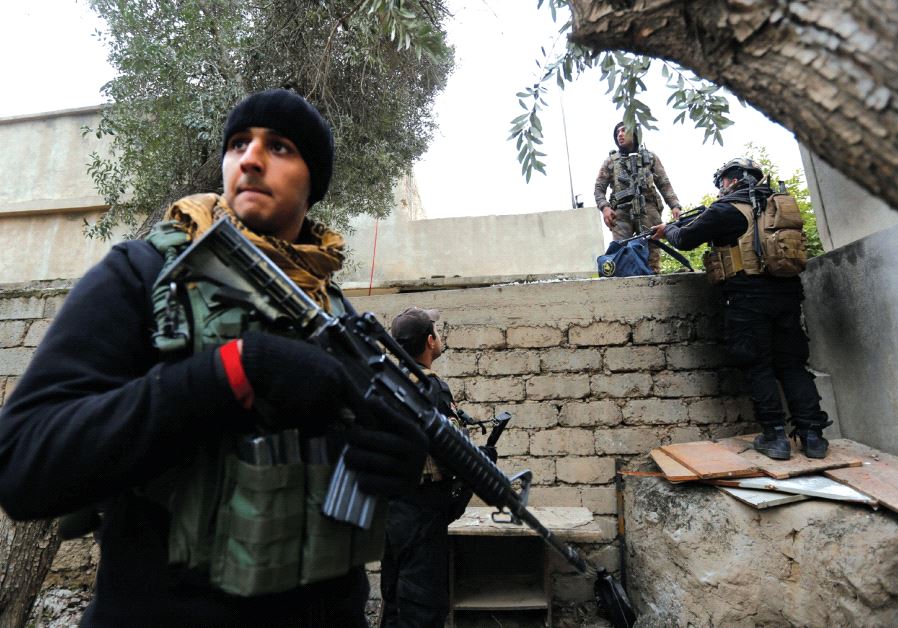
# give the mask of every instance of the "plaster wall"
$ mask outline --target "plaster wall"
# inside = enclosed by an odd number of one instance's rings
[[[811,260],[802,278],[807,296],[804,309],[811,345],[811,365],[831,375],[842,435],[893,454],[898,454],[898,275],[893,271],[898,257],[898,226],[893,226],[848,244]]]
[[[887,204],[870,194],[803,146],[799,145],[822,244],[827,251],[841,247],[894,225],[898,225],[898,212],[891,209]]]
[[[595,208],[576,209],[525,214],[416,220],[390,219],[376,223],[367,219],[356,222],[356,231],[346,239],[352,253],[354,267],[340,278],[349,287],[360,285],[367,286],[372,278],[375,284],[435,277],[468,277],[549,274],[596,273],[596,256],[605,251],[599,213]]]
[[[7,174],[0,192],[0,216],[34,212],[97,209],[105,206],[102,197],[98,196],[86,168],[91,152],[105,151],[105,141],[98,139],[93,133],[83,134],[82,126],[96,126],[101,107],[85,108],[0,119],[0,144],[5,148],[0,153],[0,168]]]
[[[125,229],[120,229],[110,241],[85,238],[83,232],[84,221],[94,222],[106,206],[96,191],[86,169],[91,153],[106,151],[106,143],[92,133],[84,134],[81,127],[97,125],[100,107],[85,108],[0,119],[0,169],[7,174],[0,192],[0,283],[15,283],[38,280],[80,277],[107,252],[111,245],[122,238]]]

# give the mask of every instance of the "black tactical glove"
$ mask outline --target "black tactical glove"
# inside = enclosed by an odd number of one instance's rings
[[[278,428],[300,427],[308,435],[323,432],[326,425],[337,417],[341,406],[345,405],[351,386],[342,364],[322,349],[310,343],[259,332],[247,332],[242,336],[243,344],[241,360],[244,370],[256,396],[256,408],[269,427]]]
[[[379,399],[375,398],[364,402],[364,407],[356,406],[357,420],[348,434],[348,449],[345,456],[346,465],[358,474],[359,489],[370,495],[395,496],[411,492],[420,482],[422,470],[427,453],[428,439],[422,429],[413,421],[398,414]]]

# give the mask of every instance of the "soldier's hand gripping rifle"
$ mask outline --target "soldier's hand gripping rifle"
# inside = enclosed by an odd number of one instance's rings
[[[528,526],[581,573],[596,578],[595,588],[597,599],[616,628],[629,628],[635,622],[635,614],[621,585],[603,569],[588,563],[576,549],[560,541],[526,508],[531,475],[528,470],[510,479],[461,431],[439,412],[426,393],[432,381],[387,332],[371,313],[358,314],[349,312],[337,318],[325,312],[260,251],[226,220],[222,218],[178,258],[162,281],[177,284],[203,278],[219,285],[228,298],[240,297],[276,327],[288,328],[324,349],[340,360],[363,399],[378,399],[420,425],[429,438],[429,452],[440,465],[467,483],[484,502],[497,508],[504,521]],[[334,481],[322,512],[343,520],[363,520],[369,498],[362,499],[349,474],[344,474],[344,482]],[[520,494],[512,486],[516,480],[522,483]],[[342,456],[334,475],[341,469]]]
[[[649,246],[655,246],[660,248],[690,271],[694,270],[691,265],[690,261],[681,253],[668,244],[659,240],[651,239],[655,229],[652,227],[644,230],[632,236],[614,242],[620,247],[624,247],[629,242],[637,240],[644,239],[648,242]],[[703,213],[707,209],[703,206],[699,207],[684,213],[678,219],[666,224],[682,227],[690,223]]]
[[[691,210],[681,213],[680,218],[665,224],[680,227],[684,227],[699,217],[707,208],[704,206],[700,206]],[[627,242],[645,238],[651,238],[654,232],[653,229],[654,225],[636,234],[618,241],[622,244]]]

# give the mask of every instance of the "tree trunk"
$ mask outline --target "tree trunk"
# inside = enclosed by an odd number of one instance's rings
[[[672,60],[725,87],[794,133],[799,141],[850,178],[897,209],[898,187],[894,183],[898,168],[898,14],[893,0],[808,0],[788,2],[781,0],[570,0],[573,14],[573,40],[595,50],[621,49]]]
[[[49,520],[26,522],[13,522],[0,511],[0,628],[19,628],[24,626],[33,604],[60,544],[55,520]]]

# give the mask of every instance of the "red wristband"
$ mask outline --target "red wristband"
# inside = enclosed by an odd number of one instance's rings
[[[242,364],[238,340],[232,340],[219,348],[219,354],[231,389],[237,401],[246,409],[250,409],[254,402],[254,391],[246,375]]]

